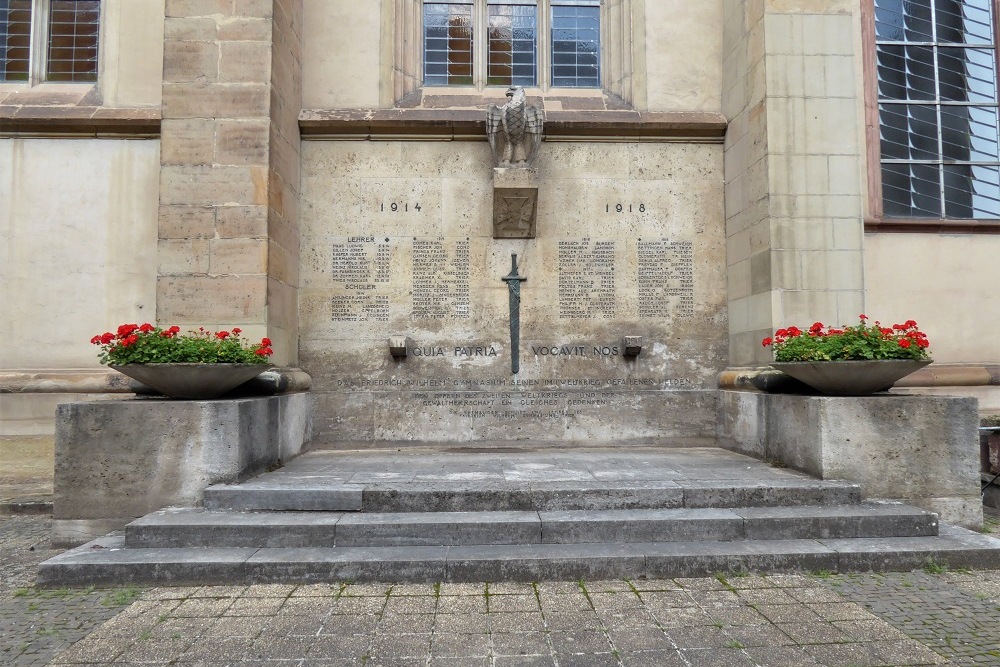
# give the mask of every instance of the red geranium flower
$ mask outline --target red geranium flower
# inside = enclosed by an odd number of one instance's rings
[[[228,337],[230,335],[228,331],[220,331],[215,334],[215,336],[219,339],[224,339]]]
[[[139,331],[145,333],[151,332],[154,331],[155,327],[148,323],[144,323],[139,327]]]

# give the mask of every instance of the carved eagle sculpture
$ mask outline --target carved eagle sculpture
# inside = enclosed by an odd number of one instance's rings
[[[527,105],[523,86],[512,86],[505,92],[510,101],[501,107],[490,103],[487,112],[487,133],[497,166],[505,167],[528,166],[532,164],[537,154],[542,138],[544,115],[542,109]]]

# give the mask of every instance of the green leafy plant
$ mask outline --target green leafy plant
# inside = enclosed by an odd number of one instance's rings
[[[777,330],[773,337],[763,338],[762,346],[773,346],[775,361],[887,360],[892,359],[924,360],[929,359],[927,336],[919,330],[917,323],[911,320],[885,328],[877,321],[872,325],[867,324],[868,316],[861,314],[859,325],[836,327],[816,322],[807,330],[802,330],[794,326]]]
[[[180,327],[174,326],[165,329],[145,323],[141,325],[123,324],[117,328],[116,333],[108,332],[92,337],[91,343],[99,346],[101,350],[99,357],[101,363],[114,365],[164,363],[237,363],[268,364],[268,358],[273,352],[270,339],[264,337],[258,344],[252,344],[240,337],[241,329],[237,328],[227,331],[210,332],[202,328],[180,336]]]

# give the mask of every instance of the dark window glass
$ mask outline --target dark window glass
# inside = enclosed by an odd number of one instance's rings
[[[429,85],[473,85],[473,33],[472,4],[432,3],[425,3],[423,8],[424,44],[424,84]]]
[[[972,218],[999,218],[1000,182],[1000,117],[998,113],[996,51],[991,0],[875,0],[875,18],[884,213],[888,216]]]
[[[0,0],[0,81],[9,81],[20,82],[29,80],[30,64],[30,40],[32,11],[31,0]]]
[[[97,80],[98,64],[98,39],[100,12],[100,0],[51,0],[49,23],[49,38],[46,71],[46,78],[51,81],[90,82]]]

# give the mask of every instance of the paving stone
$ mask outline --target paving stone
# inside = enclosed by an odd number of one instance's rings
[[[755,667],[754,663],[746,653],[738,649],[689,649],[680,651],[683,660],[692,667]]]
[[[525,612],[519,613],[489,614],[488,619],[490,632],[525,632],[540,631],[544,629],[553,629],[548,617],[540,613]]]
[[[433,626],[434,632],[468,634],[485,633],[490,630],[489,615],[474,612],[461,614],[447,614],[439,613],[435,616]]]
[[[595,653],[611,650],[611,646],[605,632],[596,630],[574,630],[572,631],[554,631],[549,634],[549,639],[555,652],[565,654]]]
[[[490,636],[486,634],[448,634],[435,632],[431,639],[430,651],[432,657],[484,657],[490,655]]]
[[[603,623],[600,616],[594,611],[586,612],[560,612],[545,612],[544,617],[544,626],[553,631],[567,631],[589,629],[599,629],[603,628]]]
[[[711,626],[705,627],[666,628],[666,632],[672,643],[679,649],[708,648],[722,648],[732,643],[733,639],[720,628]]]
[[[621,653],[620,656],[624,667],[687,667],[688,663],[685,663],[678,652],[674,650],[656,650],[652,651],[630,651]]]
[[[550,644],[546,634],[542,632],[494,632],[490,634],[492,655],[497,656],[518,656],[545,655],[551,652]]]
[[[555,667],[554,658],[550,655],[534,655],[532,656],[493,656],[494,667]]]

